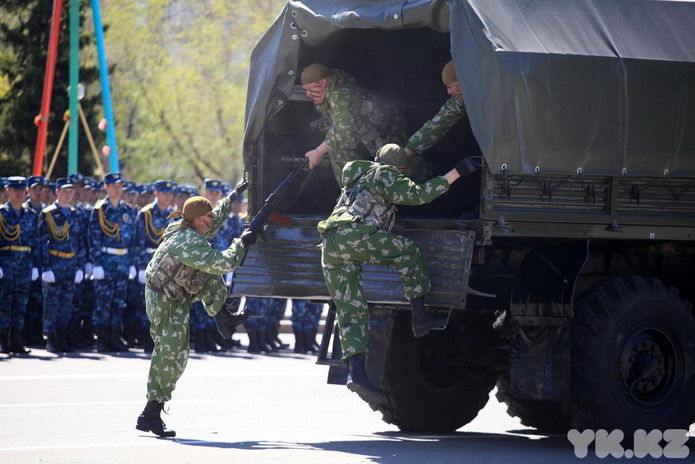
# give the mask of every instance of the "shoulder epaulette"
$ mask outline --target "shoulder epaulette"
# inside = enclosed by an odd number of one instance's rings
[[[94,209],[99,209],[104,205],[105,201],[105,199],[104,199],[97,201],[94,206]]]
[[[57,209],[57,206],[54,204],[52,204],[42,209],[41,213],[47,213]]]
[[[150,203],[141,208],[141,211],[144,212],[148,211],[152,209],[154,205],[154,203]]]

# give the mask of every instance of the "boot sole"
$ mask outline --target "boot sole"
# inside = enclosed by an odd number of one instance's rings
[[[142,424],[138,421],[136,424],[135,428],[138,430],[145,432],[151,432],[160,437],[165,438],[172,438],[176,436],[176,435],[175,431],[167,432],[161,435],[151,430],[151,428],[147,426]]]
[[[369,404],[370,407],[373,411],[377,411],[379,406],[385,406],[389,404],[385,396],[381,393],[373,392],[359,385],[354,382],[350,382],[347,386],[349,390],[355,393],[364,401]]]

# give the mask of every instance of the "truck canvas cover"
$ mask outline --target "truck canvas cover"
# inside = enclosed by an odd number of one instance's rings
[[[663,0],[510,0],[358,1],[310,0],[290,1],[252,53],[247,108],[245,145],[255,145],[268,118],[283,107],[301,70],[299,60],[300,41],[310,48],[345,28],[392,30],[428,28],[451,34],[451,52],[465,99],[471,127],[492,172],[567,174],[646,176],[691,176],[695,174],[695,63],[695,2]]]

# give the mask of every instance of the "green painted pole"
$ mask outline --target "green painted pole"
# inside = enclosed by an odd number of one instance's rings
[[[79,63],[79,0],[70,0],[70,48],[69,71],[69,82],[70,86],[69,97],[69,105],[70,119],[68,145],[68,175],[73,174],[78,172],[77,164],[78,152],[78,130],[79,126],[78,103]]]

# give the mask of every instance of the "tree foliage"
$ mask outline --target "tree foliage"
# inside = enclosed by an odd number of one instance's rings
[[[0,175],[30,175],[32,168],[38,133],[34,120],[41,108],[53,2],[45,0],[8,0],[0,3]],[[60,36],[46,149],[46,164],[53,155],[65,123],[63,116],[69,105],[69,0],[65,0],[60,29]],[[92,156],[89,151],[88,141],[82,136],[78,149],[78,167],[83,172],[90,173],[93,168]],[[81,103],[87,119],[95,127],[96,112],[95,107],[100,102],[99,95],[88,93]],[[88,86],[98,79],[98,71],[92,62],[86,60],[80,64],[80,82]],[[67,143],[65,141],[54,170],[54,177],[67,175]],[[80,49],[93,48],[93,35],[83,31],[80,35]],[[80,6],[80,23],[84,24],[88,2],[83,0]]]
[[[115,111],[120,164],[126,176],[141,181],[150,181],[156,178],[170,178],[180,182],[199,182],[206,177],[215,177],[234,182],[241,176],[243,167],[241,156],[246,88],[251,50],[281,10],[286,0],[108,0],[103,7],[104,22],[109,24],[106,43],[109,62],[114,64],[111,83]]]

